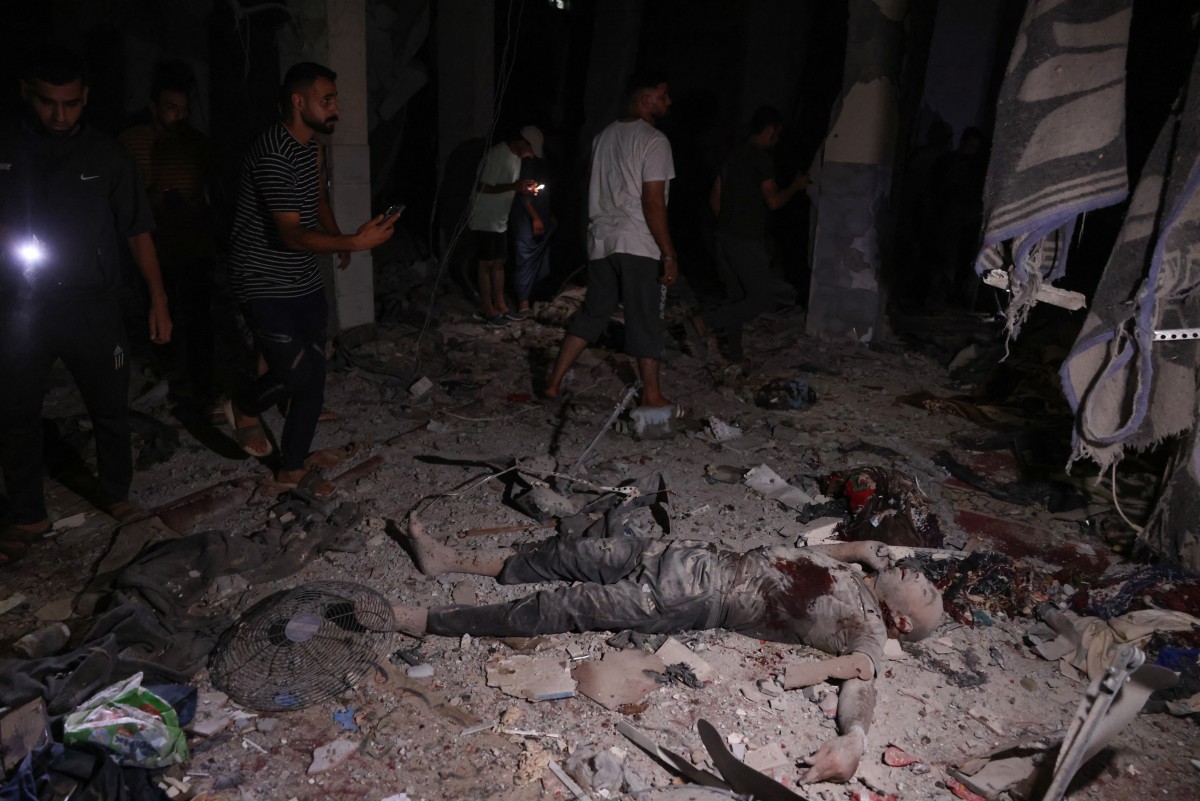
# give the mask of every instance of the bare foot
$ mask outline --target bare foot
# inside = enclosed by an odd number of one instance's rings
[[[420,521],[415,514],[410,516],[407,534],[417,568],[426,576],[433,576],[450,571],[457,563],[454,551],[447,546],[438,542],[428,535]]]
[[[417,606],[396,603],[392,605],[395,629],[399,631],[413,635],[421,635],[426,633],[428,613],[426,608]]]

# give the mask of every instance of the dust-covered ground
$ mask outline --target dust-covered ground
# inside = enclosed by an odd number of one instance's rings
[[[574,797],[548,766],[562,767],[595,798],[700,798],[671,788],[677,780],[616,731],[623,720],[701,767],[712,769],[695,724],[702,718],[717,728],[733,752],[792,788],[806,756],[835,733],[833,685],[784,692],[777,681],[788,662],[818,658],[816,652],[751,639],[717,630],[679,636],[714,675],[703,687],[664,683],[610,711],[581,694],[555,700],[525,701],[486,684],[486,666],[518,655],[574,668],[618,654],[608,632],[546,636],[527,642],[396,636],[355,688],[295,712],[254,712],[204,696],[229,726],[190,740],[191,758],[168,772],[195,796],[211,799],[533,799]],[[795,542],[806,529],[806,516],[727,478],[762,464],[811,494],[829,473],[861,465],[885,465],[913,477],[931,500],[949,547],[1005,552],[1044,579],[1043,600],[1054,604],[1104,571],[1122,569],[1122,559],[1085,522],[1104,514],[1103,482],[1092,478],[1094,514],[1052,515],[1034,491],[1014,496],[1020,475],[1008,450],[971,454],[963,444],[1025,427],[1035,431],[1055,409],[1024,396],[1007,410],[992,409],[997,428],[898,402],[897,397],[925,391],[944,397],[972,391],[988,371],[946,370],[952,355],[988,331],[970,318],[948,327],[917,324],[930,348],[892,335],[871,346],[849,339],[820,342],[803,336],[803,314],[792,309],[761,318],[747,333],[747,360],[739,365],[698,359],[679,330],[663,357],[663,391],[687,410],[665,438],[636,438],[624,419],[600,438],[563,495],[575,510],[612,487],[659,473],[668,492],[669,531],[645,509],[627,521],[634,534],[711,540],[734,549]],[[432,535],[463,549],[494,548],[554,534],[511,501],[526,481],[566,474],[601,431],[633,378],[628,360],[604,345],[588,350],[568,376],[564,403],[535,400],[571,306],[567,296],[528,321],[493,330],[476,323],[464,303],[446,298],[439,325],[425,329],[418,308],[395,314],[372,333],[346,340],[329,376],[326,406],[337,418],[321,423],[315,444],[341,491],[335,504],[309,513],[308,524],[347,503],[337,549],[313,555],[293,574],[274,581],[214,583],[192,613],[237,615],[271,593],[325,579],[356,582],[403,603],[496,602],[532,589],[497,586],[491,579],[451,574],[428,579],[416,570],[402,540],[406,515],[416,509]],[[1025,635],[1035,621],[1027,608],[1020,615],[976,614],[970,626],[948,619],[930,639],[895,650],[879,681],[875,719],[855,781],[797,788],[804,798],[845,799],[855,790],[912,799],[951,799],[947,770],[1014,740],[1062,737],[1088,685],[1035,653]],[[279,516],[306,514],[271,485],[269,467],[239,453],[220,426],[176,419],[166,394],[150,375],[136,385],[134,408],[178,433],[178,444],[144,426],[136,441],[146,467],[135,475],[135,498],[148,509],[162,509],[195,492],[208,499],[172,517],[180,535],[216,528],[238,536],[288,524]],[[25,561],[0,571],[0,601],[19,593],[25,600],[0,617],[2,649],[63,607],[76,644],[86,635],[91,616],[80,614],[80,594],[120,531],[74,493],[50,481],[54,517],[85,514],[40,543]],[[1082,771],[1069,796],[1077,799],[1192,798],[1200,785],[1195,715],[1140,714]],[[65,372],[47,399],[46,416],[59,420],[61,452],[92,459],[83,411]],[[776,379],[808,381],[818,399],[806,409],[773,411],[755,404],[755,390]],[[951,477],[934,457],[943,450],[1010,492],[1007,502]],[[315,750],[338,740],[348,744],[333,768],[310,774]],[[915,758],[914,765],[890,767],[881,758],[891,744]],[[740,436],[718,442],[711,418],[740,428]],[[56,465],[65,484],[81,470],[65,458]],[[203,694],[213,690],[207,669],[192,678]],[[1146,496],[1130,497],[1124,513],[1136,515]],[[282,418],[268,413],[266,423],[278,436]],[[422,377],[432,385],[420,395],[409,390]]]

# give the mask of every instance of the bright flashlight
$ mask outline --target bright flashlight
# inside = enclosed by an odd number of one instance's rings
[[[16,247],[16,255],[25,266],[27,271],[36,267],[46,258],[46,251],[35,235],[28,240],[21,243]]]

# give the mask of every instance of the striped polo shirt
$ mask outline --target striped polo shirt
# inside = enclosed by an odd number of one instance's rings
[[[230,282],[235,296],[241,303],[252,299],[300,297],[321,289],[322,281],[313,252],[289,250],[281,240],[272,214],[278,212],[299,212],[301,226],[314,230],[318,228],[318,145],[314,139],[303,145],[295,140],[282,123],[276,123],[255,141],[247,153],[243,163],[230,243]]]

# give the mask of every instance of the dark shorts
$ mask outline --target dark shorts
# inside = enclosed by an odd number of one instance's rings
[[[619,303],[624,304],[625,332],[625,353],[636,358],[660,359],[663,344],[664,324],[660,315],[662,286],[659,282],[660,263],[657,259],[615,252],[609,256],[589,262],[587,292],[582,306],[570,320],[566,331],[592,344],[606,328]]]
[[[468,264],[480,261],[502,260],[506,258],[507,252],[507,236],[505,232],[497,232],[468,230],[463,234],[467,241]]]

